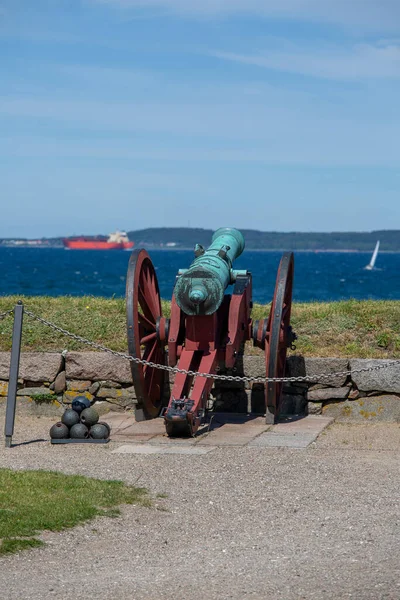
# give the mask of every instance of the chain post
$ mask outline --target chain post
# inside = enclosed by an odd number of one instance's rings
[[[14,430],[16,403],[16,396],[18,380],[22,332],[22,328],[24,308],[22,301],[18,301],[18,302],[14,309],[14,319],[12,341],[8,390],[6,410],[5,429],[5,444],[6,448],[11,448],[12,438]]]

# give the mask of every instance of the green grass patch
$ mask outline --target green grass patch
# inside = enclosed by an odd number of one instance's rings
[[[307,356],[324,356],[378,358],[400,357],[400,301],[363,301],[350,300],[338,302],[293,304],[292,325],[298,336],[297,353]],[[22,297],[25,306],[38,315],[72,332],[118,351],[127,352],[125,302],[122,298],[110,299],[90,297]],[[22,339],[23,351],[33,351],[90,350],[88,346],[67,337],[25,316]],[[0,321],[0,350],[11,350],[12,315]],[[269,313],[270,305],[259,305],[255,304],[252,314],[254,319],[265,318]],[[0,313],[13,306],[20,297],[0,297]],[[163,301],[163,315],[170,316],[170,302]],[[249,344],[247,350],[251,353],[258,351]]]
[[[57,396],[53,393],[41,393],[39,394],[33,394],[31,395],[31,399],[38,404],[49,404],[57,400]]]
[[[44,530],[59,531],[73,527],[97,516],[117,517],[119,513],[118,504],[138,504],[150,506],[151,502],[145,489],[126,485],[120,481],[110,481],[94,479],[76,475],[66,475],[58,472],[42,471],[15,471],[7,469],[0,469],[0,555],[15,552],[27,548],[40,546],[44,543],[35,537]]]

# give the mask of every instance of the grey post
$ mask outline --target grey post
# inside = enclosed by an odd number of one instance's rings
[[[12,438],[14,427],[16,404],[16,398],[19,367],[21,343],[23,315],[24,309],[22,301],[18,301],[18,303],[15,307],[14,312],[14,319],[10,367],[5,424],[5,445],[7,448],[11,448]]]

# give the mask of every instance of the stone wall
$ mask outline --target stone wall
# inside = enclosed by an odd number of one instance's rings
[[[96,404],[96,408],[103,414],[111,410],[132,410],[137,402],[129,365],[126,360],[106,353],[96,352],[79,352],[49,353],[31,352],[21,354],[18,389],[19,401],[35,413],[57,409],[62,410],[64,404],[70,404],[77,395],[84,395]],[[318,375],[376,366],[391,362],[382,360],[325,358],[306,358],[292,355],[287,362],[287,377],[306,376],[316,377],[317,383],[307,384],[300,381],[284,385],[284,409],[288,414],[307,411],[315,414],[320,412],[325,404],[332,402],[357,400],[364,397],[388,393],[400,395],[400,364],[372,372],[356,373],[350,377],[333,375],[319,384]],[[255,412],[263,412],[264,394],[262,385],[256,383],[252,386],[219,382],[213,391],[216,409],[241,411],[250,408]],[[265,375],[264,355],[246,355],[234,375],[261,376]],[[0,400],[5,400],[8,388],[10,353],[0,352]]]
[[[102,414],[112,410],[122,411],[133,409],[136,402],[136,398],[129,365],[127,361],[106,353],[88,352],[44,353],[36,352],[21,353],[17,395],[20,402],[34,413],[53,413],[63,409],[63,405],[72,403],[75,397],[83,395],[96,405],[96,409]],[[0,352],[0,400],[7,396],[10,358],[10,353]]]

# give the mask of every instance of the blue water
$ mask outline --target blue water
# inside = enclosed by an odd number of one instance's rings
[[[59,249],[0,248],[0,295],[21,294],[27,295],[74,296],[88,295],[110,297],[122,297],[125,293],[125,280],[130,251],[70,251]],[[362,299],[400,299],[400,253],[379,255],[375,271],[365,271],[364,267],[369,261],[371,255],[364,253],[324,253],[302,252],[295,254],[294,300],[302,302],[315,300],[328,301],[351,298]],[[255,302],[266,303],[272,299],[278,265],[281,256],[281,252],[258,252],[246,251],[235,263],[235,268],[250,270],[253,275],[253,298]],[[175,276],[179,268],[187,268],[193,257],[192,251],[171,251],[151,250],[150,254],[156,269],[162,298],[170,299]]]

